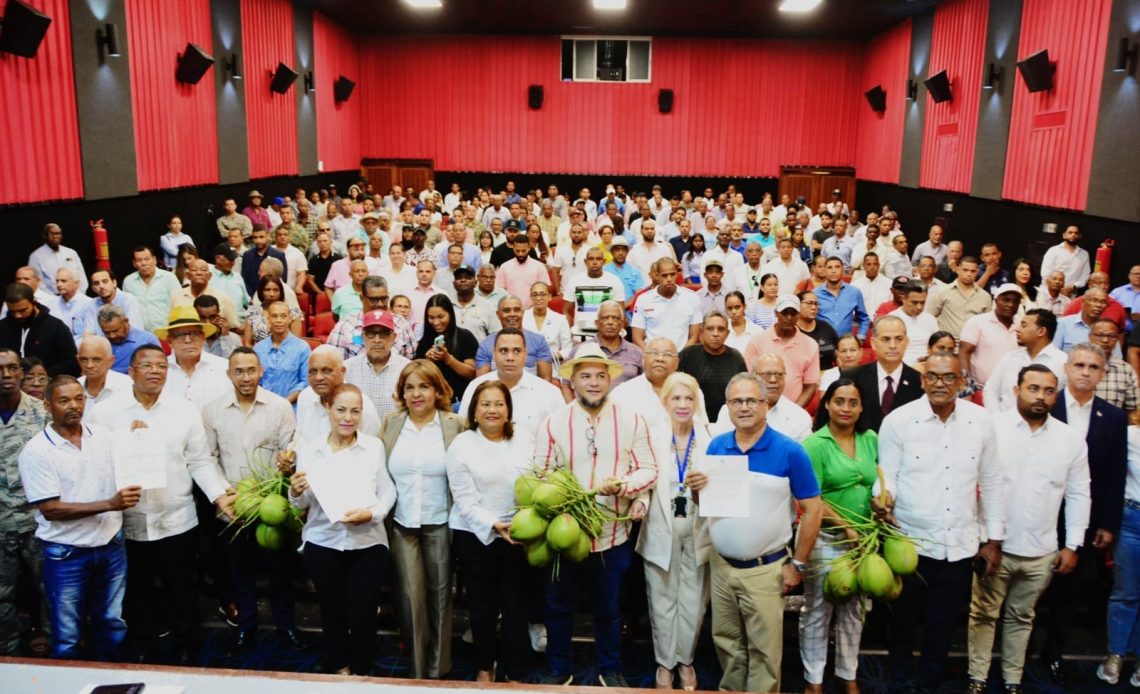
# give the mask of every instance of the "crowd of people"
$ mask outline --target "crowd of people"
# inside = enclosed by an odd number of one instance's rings
[[[289,500],[304,513],[298,549],[321,606],[322,671],[368,675],[376,658],[377,613],[391,601],[416,678],[445,678],[451,669],[453,597],[458,583],[467,596],[478,682],[525,677],[528,649],[546,653],[545,684],[576,681],[570,647],[580,598],[589,596],[599,684],[622,687],[622,605],[629,572],[642,572],[659,689],[696,689],[695,653],[707,617],[725,691],[780,691],[786,594],[803,591],[797,638],[807,692],[822,692],[832,643],[835,687],[857,693],[859,652],[866,610],[889,610],[890,677],[898,690],[933,691],[945,680],[953,628],[968,613],[968,691],[985,692],[996,647],[1004,691],[1019,692],[1037,606],[1050,605],[1043,657],[1057,683],[1067,676],[1063,656],[1077,610],[1107,611],[1107,650],[1096,676],[1117,684],[1140,632],[1140,264],[1118,288],[1092,267],[1075,224],[1038,264],[1024,257],[1007,264],[993,241],[972,254],[938,220],[926,230],[887,207],[861,215],[836,192],[813,208],[787,195],[746,203],[741,191],[631,192],[610,184],[603,194],[479,189],[374,191],[363,179],[342,196],[333,188],[265,200],[254,190],[243,210],[230,198],[209,237],[190,238],[176,214],[156,243],[131,250],[132,274],[86,269],[54,223],[4,293],[0,348],[0,653],[18,654],[31,636],[58,658],[118,659],[128,639],[145,652],[163,634],[177,644],[177,663],[192,663],[200,640],[199,575],[207,574],[239,649],[249,647],[258,624],[256,579],[267,573],[269,614],[284,644],[306,647],[295,621],[292,552],[266,551],[232,525],[236,487],[259,456],[289,475]],[[583,563],[562,562],[559,575],[531,567],[511,533],[515,481],[535,468],[567,470],[621,520],[603,525]],[[918,542],[919,566],[894,604],[826,601],[825,577],[871,517],[893,524]],[[717,475],[712,456],[747,461],[747,514],[723,516],[700,499]],[[140,451],[163,457],[166,482],[157,488],[116,484],[117,466]],[[332,477],[370,490],[371,506],[329,512],[309,485]],[[16,599],[21,576],[40,591],[31,608]],[[1095,588],[1108,572],[1113,585],[1106,604]]]

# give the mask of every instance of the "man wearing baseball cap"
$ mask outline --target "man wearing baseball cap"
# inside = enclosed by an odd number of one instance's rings
[[[706,316],[712,311],[725,312],[725,301],[728,291],[724,283],[725,272],[723,259],[715,257],[710,257],[703,263],[703,286],[696,292],[700,303],[702,317]]]
[[[648,284],[648,278],[640,269],[627,262],[630,246],[629,241],[622,235],[616,233],[609,249],[612,257],[612,261],[604,265],[603,270],[617,277],[623,284],[626,297],[630,299],[642,288]]]
[[[805,408],[818,390],[820,377],[819,358],[819,344],[812,338],[798,329],[797,325],[801,303],[795,295],[786,295],[778,298],[776,306],[776,321],[772,326],[750,339],[745,349],[744,356],[749,372],[760,354],[771,353],[782,356],[785,367],[783,378],[783,395],[798,405]],[[762,372],[759,376],[770,385],[780,383],[776,377],[769,378]]]
[[[1015,319],[1022,297],[1020,288],[1015,283],[1007,283],[996,288],[992,311],[970,317],[961,329],[959,353],[963,369],[976,383],[979,387],[983,387],[998,362],[1002,357],[1018,348],[1017,336],[1019,324]]]
[[[364,312],[362,326],[363,350],[355,356],[345,361],[345,382],[356,385],[364,396],[372,402],[381,418],[397,409],[397,403],[394,397],[399,376],[409,360],[393,350],[396,335],[395,316],[388,311],[376,309]]]

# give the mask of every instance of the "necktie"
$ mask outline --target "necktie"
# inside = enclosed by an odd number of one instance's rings
[[[892,408],[895,393],[893,385],[893,377],[887,374],[886,379],[886,387],[881,397],[881,409],[883,416],[889,414]]]

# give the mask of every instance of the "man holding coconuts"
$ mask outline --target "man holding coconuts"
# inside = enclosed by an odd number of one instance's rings
[[[631,520],[643,519],[658,470],[645,419],[633,409],[608,400],[611,381],[622,374],[622,365],[608,358],[596,343],[583,343],[574,357],[560,367],[560,375],[571,383],[575,399],[545,419],[536,436],[534,463],[546,469],[565,468],[587,489],[597,490],[596,502],[629,519],[605,524],[591,544],[590,555],[583,563],[562,562],[560,576],[548,584],[546,600],[548,640],[546,651],[549,671],[542,681],[548,684],[569,684],[573,681],[571,643],[579,587],[584,586],[594,607],[594,630],[599,684],[610,687],[628,687],[621,671],[621,621],[619,595],[622,578],[632,561]]]

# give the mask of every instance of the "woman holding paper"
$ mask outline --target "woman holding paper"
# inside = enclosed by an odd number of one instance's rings
[[[654,449],[665,453],[658,459],[659,474],[636,548],[643,558],[655,656],[657,664],[656,688],[672,690],[675,669],[686,691],[696,690],[697,681],[692,662],[710,592],[708,557],[711,546],[706,523],[698,517],[696,501],[685,481],[689,473],[698,468],[711,436],[708,430],[703,397],[697,381],[689,374],[679,372],[671,375],[661,384],[660,399],[671,421],[671,436],[654,441]]]
[[[527,614],[524,603],[525,582],[530,574],[521,548],[509,535],[510,520],[515,510],[514,482],[531,467],[533,441],[526,429],[512,426],[513,406],[509,390],[500,380],[488,380],[476,387],[466,414],[469,430],[459,434],[448,451],[446,461],[448,481],[454,501],[449,518],[460,571],[471,598],[471,620],[478,682],[493,682],[497,650],[500,669],[508,681],[520,681],[529,647]],[[497,626],[500,612],[502,616],[502,649],[497,649]]]
[[[831,560],[845,553],[859,536],[847,521],[871,517],[872,488],[877,478],[877,437],[876,432],[857,428],[862,409],[859,390],[850,378],[841,377],[829,386],[820,401],[816,419],[816,431],[804,441],[803,445],[811,460],[821,491],[823,506],[822,526],[804,577],[805,598],[800,621],[800,652],[807,684],[805,692],[822,692],[823,675],[827,659],[829,624],[834,618],[836,644],[835,673],[845,692],[858,692],[856,673],[862,628],[860,600],[853,600],[841,605],[833,605],[823,599],[823,586]]]
[[[385,417],[380,434],[388,455],[388,468],[397,490],[391,549],[400,589],[397,604],[401,633],[411,648],[411,677],[438,679],[447,674],[451,666],[451,552],[448,526],[450,498],[446,468],[446,454],[453,441],[467,427],[463,419],[451,412],[452,391],[437,365],[425,359],[416,359],[403,368],[396,386],[399,409]]]
[[[304,562],[318,592],[324,639],[323,667],[328,673],[368,675],[375,655],[376,619],[388,540],[383,521],[396,502],[396,491],[385,466],[385,449],[379,439],[358,432],[363,412],[363,397],[356,385],[342,384],[333,388],[327,408],[331,429],[327,438],[307,443],[297,451],[297,470],[291,478],[290,501],[309,513],[302,533]]]

